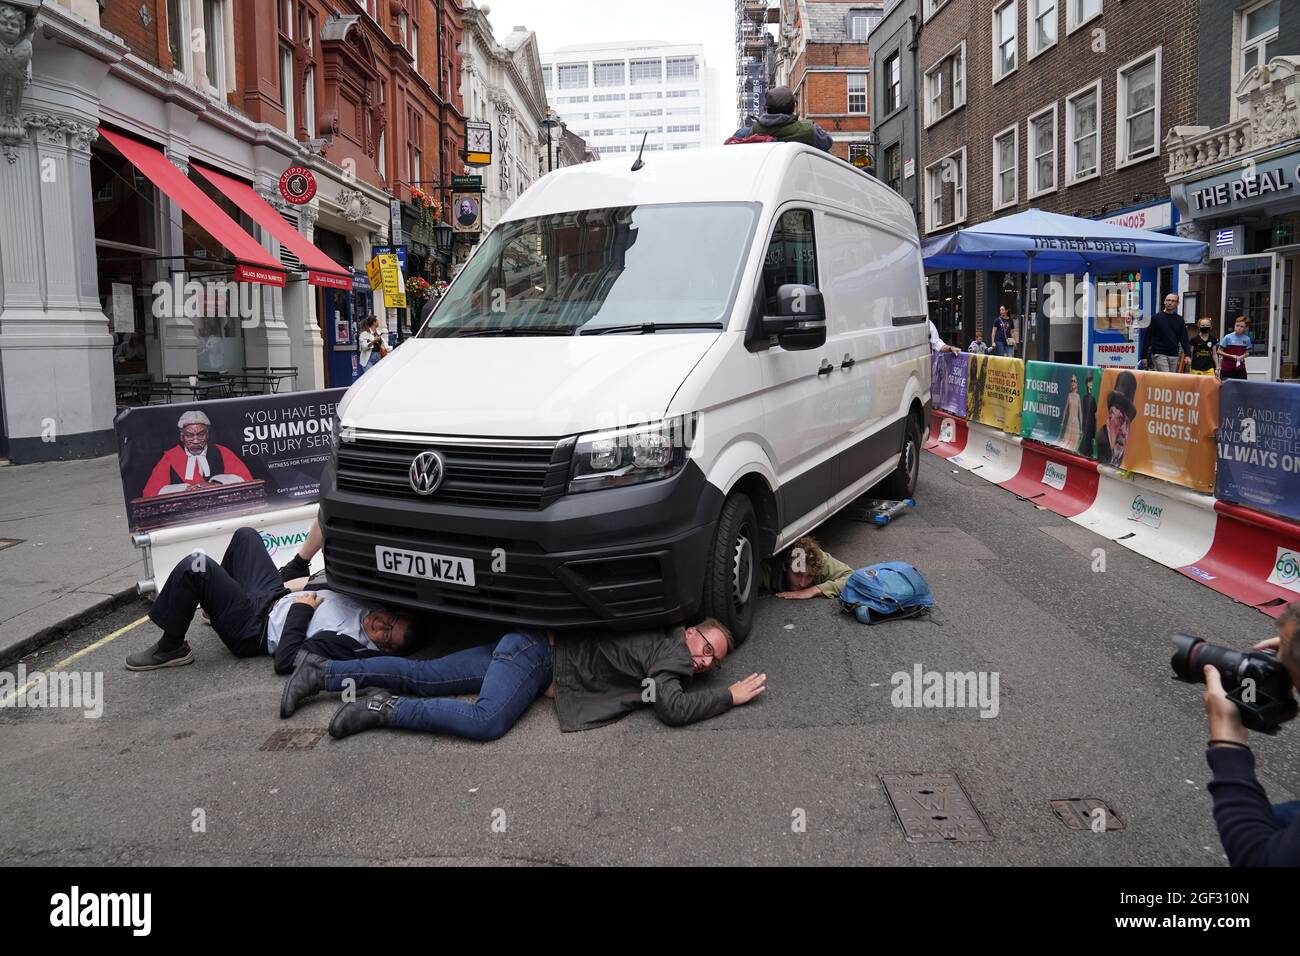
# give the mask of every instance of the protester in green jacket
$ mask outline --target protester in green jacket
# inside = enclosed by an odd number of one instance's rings
[[[818,124],[798,118],[795,114],[795,97],[788,85],[771,88],[766,95],[764,110],[751,125],[736,131],[734,138],[742,139],[754,135],[767,135],[778,141],[803,143],[830,152],[833,142],[831,136]]]
[[[770,590],[777,590],[777,596],[784,599],[798,600],[819,597],[838,598],[854,570],[823,550],[812,536],[804,536],[790,548],[771,562],[764,563],[760,572],[760,585]]]

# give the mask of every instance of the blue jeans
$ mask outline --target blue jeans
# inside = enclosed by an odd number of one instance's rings
[[[357,688],[380,687],[408,696],[396,701],[391,726],[431,733],[441,733],[482,741],[500,739],[553,680],[552,650],[544,632],[516,631],[506,634],[495,646],[481,645],[433,660],[413,660],[397,657],[380,657],[354,661],[333,661],[328,664],[326,690],[341,691],[349,678]],[[478,699],[471,703],[442,697],[478,693]]]
[[[1290,826],[1300,815],[1300,801],[1290,801],[1283,803],[1274,805],[1273,808],[1274,815],[1279,824],[1284,828]]]

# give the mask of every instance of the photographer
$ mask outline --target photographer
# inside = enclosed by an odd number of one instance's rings
[[[1226,696],[1218,669],[1206,664],[1204,671],[1206,687],[1204,698],[1211,735],[1206,757],[1214,776],[1208,788],[1212,796],[1214,819],[1230,864],[1234,866],[1300,865],[1300,801],[1272,806],[1254,774],[1254,755],[1248,745],[1248,734],[1237,705]],[[1289,605],[1277,619],[1278,636],[1255,645],[1255,650],[1275,650],[1294,684],[1300,688],[1300,641],[1296,638],[1300,623],[1300,602]]]

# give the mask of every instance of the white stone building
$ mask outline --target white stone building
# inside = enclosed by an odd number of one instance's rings
[[[521,193],[546,172],[546,97],[535,33],[520,25],[501,41],[495,39],[489,19],[490,7],[469,2],[464,13],[463,69],[462,94],[467,121],[492,124],[492,164],[472,170],[483,176],[483,232],[487,232]]]
[[[646,135],[646,152],[690,149],[720,144],[732,130],[721,131],[718,110],[718,75],[705,63],[704,48],[699,44],[677,45],[654,41],[566,46],[542,55],[542,71],[549,99],[570,130],[586,140],[602,160],[635,155]]]

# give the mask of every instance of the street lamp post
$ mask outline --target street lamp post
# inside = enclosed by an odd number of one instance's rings
[[[561,121],[556,113],[552,108],[548,107],[542,123],[546,129],[547,137],[547,150],[548,172],[554,169],[552,130],[557,126],[561,125]]]

